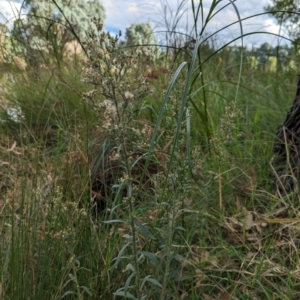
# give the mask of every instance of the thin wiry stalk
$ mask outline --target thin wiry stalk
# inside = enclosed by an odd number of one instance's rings
[[[82,43],[81,39],[79,37],[75,31],[72,25],[68,19],[65,15],[63,11],[59,6],[55,0],[52,0],[54,4],[55,4],[58,9],[62,14],[69,26],[68,28],[74,36],[78,42],[81,46],[83,50],[86,55],[87,56],[88,56],[87,51],[83,44]]]
[[[151,17],[155,23],[157,28],[166,28],[162,31],[156,31],[156,34],[164,34],[164,42],[160,42],[162,47],[166,47],[167,51],[167,56],[169,56],[169,51],[172,49],[178,49],[181,42],[181,38],[178,42],[177,34],[183,34],[177,30],[181,20],[187,13],[189,9],[184,7],[188,2],[188,0],[184,0],[180,1],[174,11],[171,5],[168,0],[160,0],[160,8],[158,9],[158,13],[156,18],[152,18],[152,13]],[[188,26],[188,22],[184,25]]]
[[[181,101],[181,106],[179,112],[179,116],[177,121],[177,125],[175,133],[173,140],[171,152],[167,170],[166,177],[167,178],[169,177],[170,171],[173,161],[175,157],[175,151],[178,147],[177,145],[178,143],[180,131],[182,125],[183,119],[184,114],[186,111],[188,96],[190,89],[190,85],[194,67],[196,61],[198,49],[200,42],[200,38],[198,38],[196,43],[191,62],[189,65],[187,77]],[[169,236],[167,248],[166,270],[164,275],[161,299],[165,299],[166,295],[166,287],[168,282],[168,278],[171,258],[172,244],[173,235],[171,234],[174,230],[175,226],[175,212],[176,214],[175,207],[176,207],[175,203],[172,203],[172,217],[171,224],[169,229],[171,233],[169,231]],[[167,179],[162,192],[162,199],[164,196],[164,192],[166,187]],[[170,85],[167,92],[171,91],[172,86]],[[175,194],[173,201],[177,198],[178,194]],[[176,76],[172,78],[176,80]],[[187,143],[189,140],[188,136]],[[180,69],[176,70],[179,71]]]
[[[172,150],[170,156],[166,177],[167,178],[169,177],[170,171],[173,161],[175,157],[175,150],[179,147],[177,146],[181,127],[183,121],[183,117],[186,110],[188,94],[190,89],[190,80],[192,75],[193,69],[197,54],[197,50],[199,45],[199,39],[196,44],[193,57],[191,62],[189,66],[187,78],[185,84],[185,88],[182,97],[181,102],[181,106],[179,112],[179,116],[177,122],[177,126],[173,140],[172,146]],[[176,223],[176,203],[172,203],[172,208],[171,223],[169,227],[169,231],[168,235],[169,237],[167,241],[167,253],[166,266],[163,279],[162,292],[160,300],[162,300],[166,298],[168,280],[169,278],[169,274],[171,258],[173,235]],[[173,202],[177,199],[178,196],[176,191],[174,191]],[[167,181],[166,179],[162,195],[162,199],[164,196],[164,192],[166,187]],[[171,85],[168,90],[169,92],[171,89]]]
[[[239,25],[240,25],[241,39],[241,51],[240,62],[240,66],[238,78],[238,82],[236,91],[235,102],[234,100],[235,104],[237,101],[239,88],[239,84],[241,80],[242,69],[243,65],[243,48],[244,44],[243,39],[243,28],[241,18],[238,10],[233,0],[230,0],[230,2],[234,8],[238,17]],[[248,109],[248,102],[246,105],[246,109]],[[246,132],[248,129],[249,128],[246,128]],[[246,117],[247,119],[247,116]],[[247,122],[246,123],[247,125]]]
[[[125,160],[125,167],[129,181],[127,184],[127,195],[129,203],[129,217],[130,221],[129,222],[131,227],[132,233],[132,243],[133,257],[135,272],[131,275],[135,277],[136,290],[137,296],[139,299],[141,296],[141,291],[139,287],[140,279],[140,275],[138,259],[138,255],[137,242],[138,244],[136,228],[135,227],[134,204],[133,205],[134,198],[132,194],[132,184],[131,180],[132,176],[131,171],[132,166],[130,165],[129,160],[128,161],[129,156],[126,145],[126,137],[125,135],[121,137],[121,139],[122,147],[124,152]]]
[[[164,272],[162,286],[161,288],[162,290],[160,297],[160,300],[162,300],[166,299],[167,294],[168,290],[167,288],[169,281],[170,269],[170,265],[172,257],[173,248],[172,243],[173,245],[173,240],[174,232],[176,224],[176,209],[177,211],[176,204],[176,200],[178,196],[177,194],[176,187],[176,182],[173,182],[173,190],[172,201],[171,206],[172,204],[171,215],[168,217],[171,218],[170,223],[168,229],[168,236],[166,245],[167,249],[167,252],[165,264],[166,266]],[[177,180],[175,179],[171,179],[175,181]]]
[[[221,1],[214,0],[211,5],[208,14],[204,21],[204,12],[203,1],[201,0],[196,10],[195,0],[192,0],[192,10],[194,21],[194,28],[197,39],[198,37],[202,37],[207,26],[210,20],[219,12],[225,8],[228,4],[224,5],[221,9],[214,13],[214,11],[217,6]],[[201,47],[197,47],[199,75],[200,73],[202,78],[200,78],[203,89],[202,89],[204,109],[204,124],[206,131],[206,137],[208,148],[210,150],[210,143],[211,135],[208,124],[208,106],[206,92],[204,87],[205,83],[202,65],[203,65],[202,61],[201,52]],[[198,34],[197,26],[199,19],[199,12],[201,12],[201,21],[202,25],[201,30]],[[193,86],[198,77],[197,75],[191,83],[191,90]],[[193,105],[197,112],[197,109],[195,104],[193,101]]]
[[[188,62],[183,62],[177,69],[172,78],[169,85],[164,97],[163,101],[160,107],[158,115],[153,131],[149,145],[147,158],[146,161],[145,165],[143,169],[143,174],[142,172],[138,190],[140,190],[141,186],[141,184],[146,173],[146,171],[150,163],[150,159],[153,152],[157,136],[162,119],[163,119],[165,107],[170,96],[170,94],[177,80],[180,73],[187,63]]]
[[[184,9],[185,4],[186,6],[187,0],[185,0],[181,1],[177,7],[175,13],[172,9],[168,1],[169,0],[160,0],[162,9],[162,21],[158,22],[158,26],[161,26],[166,28],[166,42],[168,46],[172,45],[176,48],[177,47],[176,42],[177,41],[175,35],[180,21],[184,15],[187,11],[187,9]],[[167,51],[169,50],[167,47]]]

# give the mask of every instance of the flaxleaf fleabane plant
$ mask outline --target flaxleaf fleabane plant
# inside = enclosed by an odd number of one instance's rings
[[[185,188],[188,181],[188,170],[184,157],[186,149],[186,122],[183,117],[186,112],[186,104],[181,99],[185,84],[180,84],[180,79],[171,93],[180,71],[171,80],[172,84],[165,93],[163,102],[155,129],[146,121],[141,119],[139,114],[142,109],[145,96],[151,93],[150,87],[143,73],[142,63],[146,54],[141,47],[125,47],[119,40],[120,35],[114,36],[102,31],[101,20],[93,19],[99,31],[89,32],[90,39],[84,43],[89,57],[83,81],[94,86],[91,90],[83,95],[85,103],[99,113],[102,135],[98,152],[98,163],[92,163],[92,182],[98,184],[91,184],[104,204],[101,209],[110,204],[117,205],[116,197],[120,196],[119,206],[129,213],[120,220],[112,211],[116,212],[115,207],[107,207],[109,212],[109,220],[105,224],[122,224],[126,233],[122,236],[126,242],[120,251],[111,268],[111,275],[115,271],[116,267],[124,269],[124,273],[129,274],[124,286],[115,291],[115,296],[131,297],[133,299],[141,299],[152,294],[156,297],[164,297],[168,292],[172,276],[173,268],[170,264],[174,257],[172,244],[178,228],[179,215],[178,210],[182,207],[185,196]],[[146,203],[148,192],[152,193],[152,202],[164,216],[158,222],[163,229],[154,229],[142,220],[146,218],[139,214],[136,208],[140,202]],[[159,245],[165,249],[157,256],[158,249],[146,246],[157,242],[154,233],[161,236]],[[149,271],[145,266],[156,261],[158,256],[161,261],[161,266],[157,263],[155,269]],[[168,165],[169,153],[171,148],[173,161],[168,167],[168,174],[164,176],[166,168],[161,165]],[[110,188],[114,193],[108,193],[102,192]],[[113,170],[118,170],[118,174],[112,174]],[[154,181],[157,177],[161,178],[160,182]],[[102,174],[109,174],[107,178]],[[162,296],[159,296],[162,289]]]
[[[119,39],[121,35],[113,36],[108,32],[101,31],[103,27],[101,20],[93,18],[97,31],[89,31],[89,40],[83,43],[89,56],[84,75],[83,81],[94,86],[91,90],[83,95],[84,102],[90,106],[99,114],[101,137],[91,163],[91,182],[92,196],[103,212],[107,208],[110,219],[116,216],[112,213],[116,211],[115,206],[121,205],[123,210],[128,211],[128,216],[121,221],[117,219],[106,221],[109,223],[125,223],[129,232],[123,236],[129,241],[121,252],[129,250],[129,262],[126,268],[132,272],[127,279],[124,289],[116,291],[116,296],[129,296],[129,290],[135,294],[137,299],[141,299],[143,293],[140,287],[145,284],[145,280],[152,283],[156,280],[146,277],[142,280],[139,268],[140,264],[139,241],[140,231],[146,231],[146,227],[141,224],[137,225],[137,216],[135,209],[137,201],[145,201],[145,193],[151,190],[152,182],[151,175],[160,172],[160,162],[156,161],[148,165],[145,171],[147,151],[149,147],[149,136],[152,132],[150,123],[140,118],[140,112],[143,108],[143,99],[152,92],[146,78],[143,74],[144,69],[141,63],[141,58],[145,58],[145,54],[140,47],[126,47]],[[141,190],[143,190],[143,194],[141,198]]]
[[[99,115],[100,130],[102,135],[100,143],[101,150],[92,158],[92,181],[94,183],[98,174],[100,165],[102,169],[102,174],[107,174],[114,168],[116,174],[109,173],[110,180],[102,190],[106,190],[112,188],[120,178],[126,176],[126,182],[131,180],[135,181],[135,185],[139,185],[139,178],[135,178],[141,172],[148,146],[148,135],[151,134],[151,123],[140,119],[140,113],[143,109],[143,99],[152,92],[146,78],[143,74],[143,67],[140,62],[140,58],[145,56],[140,48],[126,48],[123,43],[119,41],[121,34],[113,36],[108,32],[102,31],[103,26],[100,19],[93,19],[98,31],[89,31],[89,40],[83,43],[89,56],[87,63],[83,80],[86,83],[90,84],[93,88],[83,95],[84,102],[93,108]],[[98,180],[96,189],[105,199],[109,196],[107,192],[100,191],[99,185],[103,185],[103,180]],[[129,190],[124,188],[122,184],[122,191]],[[154,173],[159,170],[153,170]],[[105,182],[105,176],[102,176]]]

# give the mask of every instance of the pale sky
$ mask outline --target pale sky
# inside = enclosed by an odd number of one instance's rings
[[[112,32],[118,32],[120,28],[124,33],[126,28],[133,23],[137,23],[150,22],[154,28],[155,32],[165,30],[166,26],[166,21],[170,23],[175,20],[174,14],[182,1],[178,0],[101,0],[106,10],[106,29]],[[220,5],[216,8],[216,11],[223,6],[230,4],[224,9],[223,9],[210,20],[207,26],[205,33],[210,34],[238,20],[237,12],[229,0],[223,0]],[[243,22],[243,29],[244,33],[262,31],[279,34],[279,27],[276,23],[276,20],[267,15],[264,15],[255,17]],[[270,0],[237,0],[234,2],[241,18],[249,17],[257,14],[264,13],[264,7],[270,3]],[[0,0],[0,22],[12,24],[14,17],[18,15],[23,0]],[[178,13],[183,15],[177,26],[177,30],[183,32],[189,31],[193,23],[191,9],[190,0],[183,0],[186,4]],[[244,38],[244,44],[251,46],[258,46],[267,41],[276,46],[280,40],[280,44],[287,43],[269,34],[255,34]],[[215,39],[215,43],[223,44],[240,36],[240,25],[238,24],[220,32]],[[211,0],[203,0],[205,14],[209,11]],[[164,18],[163,9],[163,3],[169,3],[170,9]],[[236,44],[241,43],[239,39]],[[195,4],[200,1],[195,0]],[[281,31],[280,35],[285,35]],[[201,27],[200,22],[198,28]],[[173,11],[173,16],[170,15]]]

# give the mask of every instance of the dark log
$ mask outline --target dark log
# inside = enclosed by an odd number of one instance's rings
[[[278,127],[273,150],[274,155],[272,161],[272,165],[274,169],[276,178],[276,184],[279,190],[287,192],[295,191],[298,187],[298,183],[300,179],[299,175],[300,163],[299,138],[300,140],[300,75],[298,75],[298,80],[296,94],[291,108],[287,114],[285,121]]]

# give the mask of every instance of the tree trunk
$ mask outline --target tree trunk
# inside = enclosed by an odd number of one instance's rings
[[[283,192],[291,192],[297,189],[300,179],[299,175],[300,163],[299,138],[300,140],[300,75],[298,75],[298,80],[295,98],[291,108],[287,115],[283,124],[278,127],[273,150],[274,155],[272,160],[272,164],[276,178],[276,184],[278,189]]]

